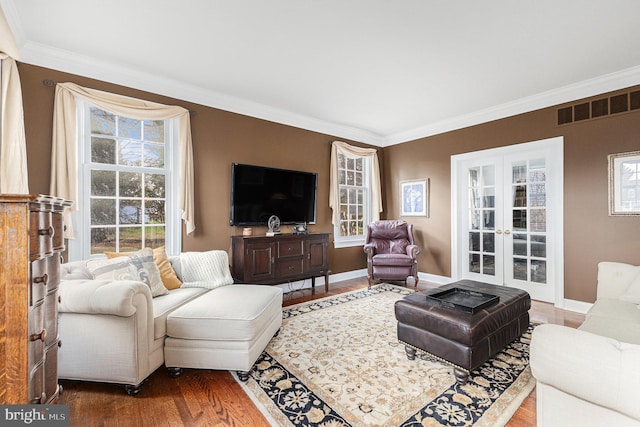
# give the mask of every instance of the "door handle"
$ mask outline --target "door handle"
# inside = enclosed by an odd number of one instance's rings
[[[505,233],[507,235],[508,235],[512,232],[509,230],[505,230],[504,234]]]
[[[500,235],[501,233],[502,235],[502,230],[498,229],[495,233]]]

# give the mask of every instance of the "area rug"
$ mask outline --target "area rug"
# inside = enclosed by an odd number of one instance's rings
[[[471,373],[467,385],[456,384],[452,367],[426,354],[418,352],[416,360],[408,360],[404,348],[397,340],[394,302],[413,290],[383,283],[370,289],[347,293],[284,308],[282,327],[256,362],[248,381],[240,384],[273,426],[320,426],[327,427],[350,426],[501,426],[507,422],[534,387],[535,382],[528,367],[530,338],[533,326],[522,336],[477,370]]]

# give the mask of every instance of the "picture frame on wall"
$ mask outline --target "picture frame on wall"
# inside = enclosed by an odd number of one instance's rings
[[[620,153],[608,155],[609,170],[608,174],[609,188],[609,216],[640,215],[640,151],[634,151],[632,152]]]
[[[429,178],[425,179],[400,181],[400,216],[428,216],[428,188]]]

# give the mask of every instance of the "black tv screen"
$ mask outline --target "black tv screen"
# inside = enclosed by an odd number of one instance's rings
[[[279,217],[281,224],[315,223],[316,211],[317,173],[280,169],[260,166],[232,163],[232,176],[230,225],[238,226],[245,225],[266,225],[270,216],[275,215]]]

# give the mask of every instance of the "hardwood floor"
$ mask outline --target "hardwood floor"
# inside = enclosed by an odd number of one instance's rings
[[[241,427],[252,426],[258,427],[270,425],[228,372],[224,371],[196,370],[186,369],[179,378],[168,377],[165,369],[161,367],[149,377],[139,395],[134,397],[126,395],[123,386],[113,384],[60,380],[64,390],[58,403],[70,405],[70,426],[236,426]],[[324,286],[316,286],[315,292],[308,289],[285,293],[285,306],[367,287],[365,278],[331,283],[329,292],[324,292]],[[530,317],[533,322],[562,324],[571,327],[578,327],[584,319],[583,315],[557,309],[550,304],[533,302]],[[536,426],[536,403],[534,390],[521,406],[507,425],[511,427]],[[419,290],[426,289],[429,285],[420,283]]]

